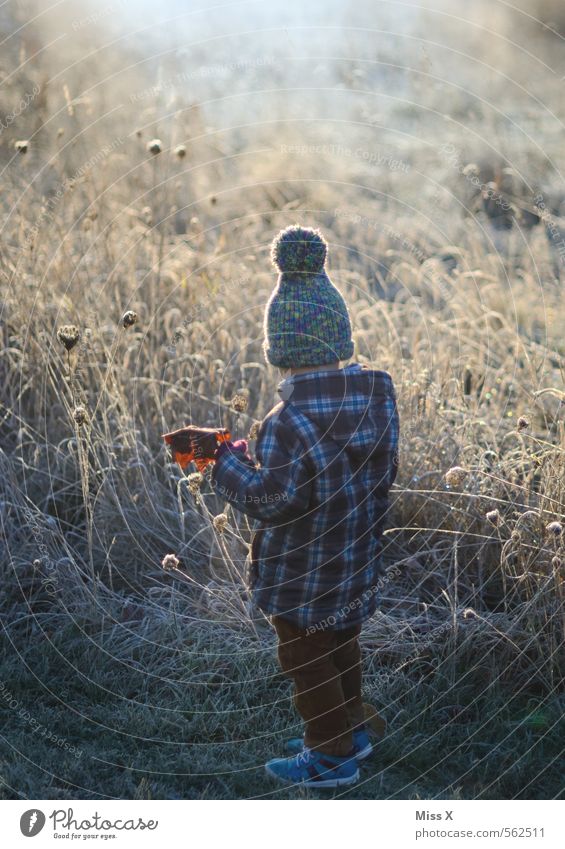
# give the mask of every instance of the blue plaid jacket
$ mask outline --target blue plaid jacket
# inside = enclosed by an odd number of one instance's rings
[[[388,502],[388,492],[397,475],[399,424],[393,381],[388,373],[353,364],[342,369],[297,374],[280,382],[278,389],[282,399],[261,422],[256,447],[257,465],[240,451],[226,451],[217,459],[211,481],[218,494],[234,506],[256,520],[246,574],[253,601],[266,613],[283,616],[302,628],[348,628],[368,619],[376,610],[379,579],[382,575],[381,538]]]

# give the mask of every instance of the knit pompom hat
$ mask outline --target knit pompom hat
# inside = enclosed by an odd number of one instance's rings
[[[269,363],[282,368],[322,365],[351,358],[355,347],[351,337],[351,322],[344,299],[327,275],[324,269],[328,246],[319,231],[294,225],[283,230],[272,240],[271,255],[273,263],[280,271],[278,281],[266,307],[264,321],[264,353]]]

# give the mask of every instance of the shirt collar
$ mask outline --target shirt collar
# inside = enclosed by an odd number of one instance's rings
[[[341,371],[345,372],[358,371],[363,367],[360,363],[352,363],[339,370],[333,369],[319,370],[292,375],[281,380],[277,386],[277,391],[282,400],[289,400],[292,393],[292,388],[296,382],[301,382],[310,380],[324,376],[338,373]]]

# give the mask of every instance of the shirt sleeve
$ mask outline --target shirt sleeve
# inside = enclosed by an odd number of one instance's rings
[[[384,435],[389,446],[388,455],[388,482],[390,487],[395,482],[400,458],[399,453],[400,423],[398,413],[398,408],[396,402],[396,394],[393,392],[385,405],[386,422],[384,426]]]
[[[292,429],[276,415],[265,420],[259,435],[256,452],[258,463],[253,465],[242,452],[224,451],[216,462],[212,476],[212,485],[217,493],[234,507],[254,518],[266,522],[291,519],[305,513],[310,505],[312,486],[312,475],[307,462],[304,447]]]
[[[390,441],[391,447],[389,457],[389,485],[391,488],[396,479],[399,463],[399,449],[400,427],[399,416],[396,397],[396,393],[393,391],[390,401],[389,410],[389,415],[387,427],[390,431]]]

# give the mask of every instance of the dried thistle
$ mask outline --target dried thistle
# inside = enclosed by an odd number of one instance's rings
[[[487,512],[485,517],[489,523],[496,527],[500,525],[501,521],[501,517],[500,513],[498,509],[494,509]]]
[[[216,515],[213,519],[213,525],[215,529],[219,534],[223,533],[228,523],[228,516],[224,513]]]
[[[524,416],[520,416],[517,421],[517,430],[520,431],[524,430],[528,428],[529,428],[530,424],[529,420],[525,417]]]
[[[480,170],[479,166],[475,163],[471,162],[466,165],[463,169],[464,176],[468,178],[474,176],[480,176]]]
[[[186,156],[186,148],[184,145],[180,144],[175,148],[174,152],[177,157],[177,158],[182,159]]]
[[[511,534],[511,539],[514,543],[518,543],[522,540],[522,536],[519,530],[513,530]]]
[[[460,487],[463,483],[468,473],[463,467],[456,466],[451,468],[446,472],[445,477],[445,481],[448,486],[453,487]]]
[[[249,431],[248,435],[248,439],[251,440],[257,439],[259,431],[261,425],[261,421],[255,420],[252,424]]]
[[[128,310],[122,315],[121,322],[124,328],[132,327],[138,320],[138,315],[133,310]]]
[[[151,140],[147,144],[147,149],[151,154],[156,155],[162,152],[162,143],[160,139],[156,138]]]
[[[77,406],[73,411],[73,418],[77,425],[80,426],[84,425],[87,422],[88,418],[87,412],[84,406]]]
[[[19,140],[15,142],[14,146],[17,152],[21,154],[27,153],[30,144],[29,140]]]
[[[168,554],[163,557],[161,562],[162,568],[166,571],[171,571],[178,568],[180,564],[179,560],[175,554]]]
[[[552,521],[546,525],[546,531],[552,535],[556,536],[560,536],[562,534],[563,528],[562,524],[558,521]]]
[[[65,349],[68,351],[72,350],[78,342],[80,337],[80,330],[74,325],[66,325],[60,327],[57,331],[57,338],[60,343],[64,345]]]
[[[204,479],[203,475],[199,472],[195,472],[190,474],[187,479],[188,483],[188,488],[191,494],[195,496],[199,494],[201,487],[203,483]]]
[[[246,411],[248,407],[248,394],[247,390],[239,390],[233,397],[230,403],[233,410],[237,413],[242,413]]]

